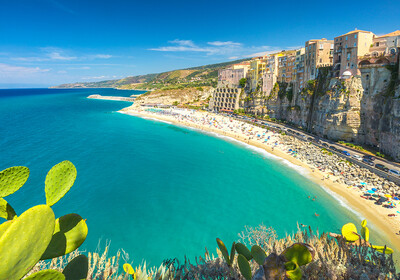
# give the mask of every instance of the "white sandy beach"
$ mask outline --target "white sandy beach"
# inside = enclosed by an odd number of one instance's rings
[[[299,160],[294,152],[290,151],[290,147],[283,143],[280,135],[266,129],[243,122],[238,121],[227,117],[206,112],[182,109],[147,109],[131,106],[120,111],[121,113],[155,119],[198,129],[223,135],[262,149],[278,157],[286,160],[306,171],[309,178],[316,183],[320,185],[329,192],[333,192],[349,207],[360,214],[364,218],[374,225],[381,234],[389,239],[390,244],[400,250],[400,235],[395,234],[400,232],[400,215],[397,211],[397,208],[385,208],[379,205],[374,204],[375,201],[362,198],[361,195],[366,191],[354,186],[350,187],[347,185],[334,182],[337,178],[329,170],[325,170]],[[392,217],[388,216],[390,213]]]

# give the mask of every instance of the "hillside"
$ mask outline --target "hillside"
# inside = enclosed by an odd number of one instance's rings
[[[234,64],[249,60],[250,59],[242,59],[223,63],[213,64],[166,72],[155,74],[150,74],[127,77],[119,80],[110,80],[95,82],[74,83],[64,84],[54,87],[55,88],[109,88],[132,89],[142,89],[146,90],[163,89],[176,89],[189,87],[212,86],[216,86],[218,75],[218,70],[228,66]]]

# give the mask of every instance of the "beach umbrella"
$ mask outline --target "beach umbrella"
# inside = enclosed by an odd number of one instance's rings
[[[398,197],[393,197],[394,200],[400,200]]]
[[[372,188],[373,191],[377,191],[377,189],[376,188]]]
[[[376,193],[372,190],[368,190],[367,193],[373,194]]]
[[[369,193],[365,193],[364,196],[371,196],[371,194]]]
[[[380,195],[374,194],[373,193],[372,197],[378,198],[379,196]]]
[[[368,184],[364,182],[360,182],[360,185],[365,186]]]
[[[388,198],[392,198],[392,196],[388,194],[383,195]]]

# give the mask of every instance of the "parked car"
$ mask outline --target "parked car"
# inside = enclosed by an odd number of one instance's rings
[[[358,160],[361,161],[362,161],[363,158],[359,155],[355,154],[352,155],[353,158]]]
[[[389,173],[393,175],[400,176],[400,172],[398,170],[390,169],[389,169],[388,173]]]
[[[363,162],[371,166],[375,166],[374,165],[373,161],[370,160],[366,158],[363,158],[362,161]]]
[[[341,152],[347,156],[350,156],[350,153],[347,151],[344,150]]]
[[[388,168],[382,164],[375,164],[375,166],[376,168],[386,172],[390,171],[389,170],[389,168]]]
[[[307,140],[310,141],[314,141],[314,138],[310,137],[308,137]]]
[[[369,161],[374,161],[376,158],[373,156],[368,155],[364,155],[363,158],[366,159],[371,160]]]
[[[322,143],[322,146],[327,147],[328,147],[330,146],[326,143]]]
[[[335,151],[339,151],[338,150],[335,146],[329,146],[329,148]]]

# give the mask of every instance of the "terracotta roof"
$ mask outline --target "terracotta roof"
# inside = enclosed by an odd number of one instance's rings
[[[400,30],[396,30],[396,31],[389,33],[378,37],[387,37],[396,36],[400,36]]]

